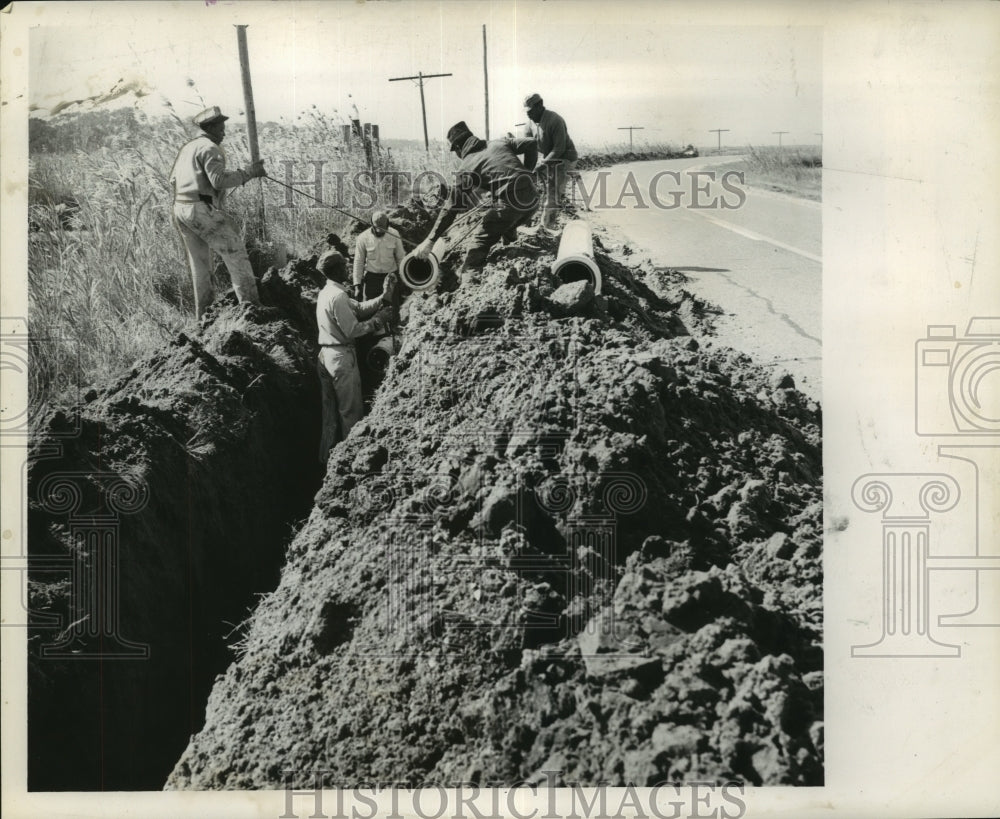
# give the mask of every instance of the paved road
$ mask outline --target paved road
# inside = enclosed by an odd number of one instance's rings
[[[716,320],[717,342],[746,352],[759,362],[790,371],[801,391],[821,401],[821,297],[822,275],[821,248],[821,203],[743,186],[731,178],[728,188],[706,176],[691,173],[736,159],[729,156],[633,163],[614,167],[606,180],[605,208],[594,195],[590,219],[624,237],[638,256],[648,258],[657,267],[677,269],[689,277],[688,290],[725,311]],[[597,172],[585,172],[582,177],[587,190],[594,190]],[[623,190],[637,192],[647,207],[640,207],[635,195],[620,196]],[[663,175],[664,171],[676,172],[677,176]],[[629,185],[629,173],[637,185]]]

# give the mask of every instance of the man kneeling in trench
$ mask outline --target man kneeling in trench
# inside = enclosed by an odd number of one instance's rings
[[[478,228],[473,236],[460,273],[460,279],[466,277],[473,281],[476,274],[483,269],[489,251],[499,240],[514,241],[517,226],[529,223],[538,207],[538,195],[533,174],[524,166],[533,167],[537,158],[537,147],[534,139],[504,138],[487,142],[472,134],[462,120],[449,130],[447,136],[451,149],[461,160],[447,206],[443,206],[429,235],[414,251],[418,258],[426,259],[435,241],[448,229],[459,213],[469,209],[477,190],[490,197],[481,216]],[[526,157],[524,165],[518,158],[521,153]]]
[[[338,251],[330,250],[320,258],[316,268],[328,279],[318,296],[316,310],[320,351],[317,368],[321,386],[322,404],[322,427],[319,454],[320,463],[326,464],[331,448],[348,436],[351,429],[363,416],[362,387],[354,340],[363,335],[382,332],[391,320],[391,304],[396,286],[396,273],[386,275],[382,296],[360,303],[348,296],[350,281],[346,260]]]

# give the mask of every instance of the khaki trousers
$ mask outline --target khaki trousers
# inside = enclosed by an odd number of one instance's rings
[[[259,303],[257,288],[244,242],[235,222],[227,213],[203,202],[192,203],[175,202],[173,211],[174,223],[180,234],[187,253],[193,283],[196,317],[200,318],[213,299],[210,262],[211,251],[218,253],[225,263],[239,301]]]
[[[317,362],[317,372],[320,380],[322,404],[322,421],[319,460],[323,465],[327,462],[330,450],[338,443],[346,438],[353,426],[361,420],[364,410],[361,380],[355,349],[351,347],[336,348],[322,347]]]

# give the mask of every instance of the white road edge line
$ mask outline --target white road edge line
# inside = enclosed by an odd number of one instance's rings
[[[698,210],[688,208],[689,212],[693,212],[721,227],[755,241],[762,241],[796,254],[822,265],[822,257],[810,253],[777,240],[741,227]]]

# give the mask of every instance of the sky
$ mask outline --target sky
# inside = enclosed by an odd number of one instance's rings
[[[822,31],[816,27],[783,25],[780,13],[771,25],[733,25],[735,15],[693,16],[678,20],[675,4],[638,2],[601,3],[584,0],[498,0],[482,2],[406,0],[258,3],[182,2],[87,4],[88,11],[42,14],[30,40],[29,94],[35,115],[46,116],[62,102],[104,95],[118,84],[148,92],[137,104],[149,113],[163,113],[165,99],[185,118],[214,103],[238,120],[244,107],[234,23],[246,24],[257,121],[291,120],[314,105],[327,115],[354,116],[379,125],[383,139],[423,139],[418,84],[389,78],[447,72],[453,76],[426,80],[424,88],[430,139],[440,139],[452,124],[463,119],[481,136],[484,130],[483,24],[487,33],[491,137],[525,122],[522,99],[534,91],[565,118],[573,140],[591,148],[628,141],[624,126],[642,126],[632,134],[636,143],[715,145],[718,136],[709,130],[724,127],[723,145],[776,144],[778,130],[787,131],[783,144],[819,144],[822,127]],[[104,106],[136,105],[131,91]],[[63,110],[88,110],[90,103]]]

